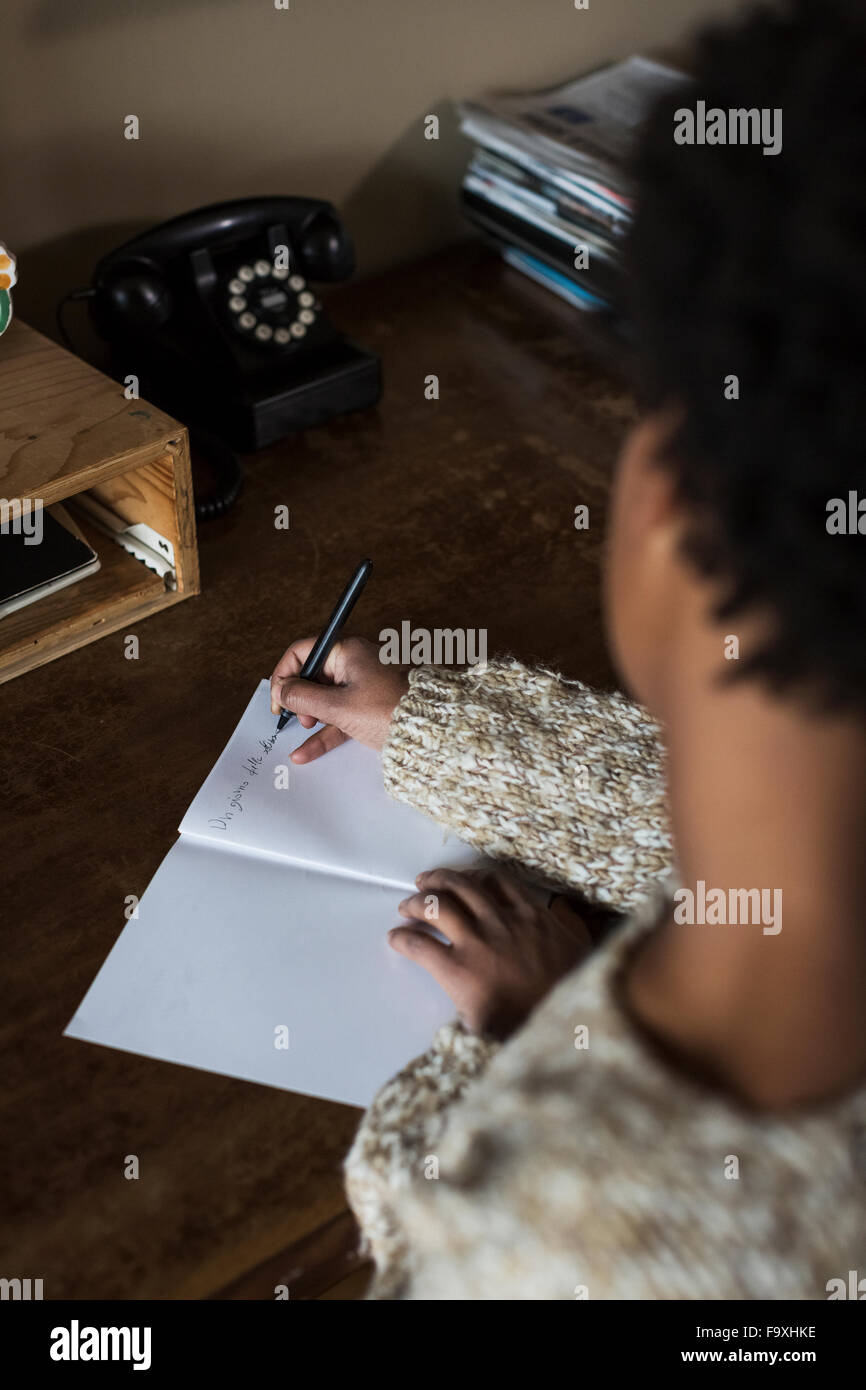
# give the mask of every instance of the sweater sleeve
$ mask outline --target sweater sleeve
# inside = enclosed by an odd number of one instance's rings
[[[436,1175],[438,1143],[450,1111],[480,1077],[500,1046],[494,1040],[471,1034],[457,1021],[440,1028],[427,1052],[411,1062],[380,1090],[363,1119],[344,1165],[347,1194],[361,1231],[361,1251],[375,1262],[377,1297],[400,1297],[407,1280],[405,1232],[396,1214],[408,1186]]]
[[[501,660],[459,671],[433,667],[416,668],[410,675],[410,688],[396,709],[383,755],[384,783],[392,796],[421,810],[491,857],[507,861],[554,885],[578,891],[600,904],[620,909],[633,908],[670,870],[672,853],[665,798],[663,754],[657,727],[643,709],[622,695],[597,692],[542,669],[529,669],[512,660]]]

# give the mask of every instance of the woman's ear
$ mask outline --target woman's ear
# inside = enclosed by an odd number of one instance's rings
[[[635,696],[657,713],[669,643],[673,640],[682,573],[681,553],[682,515],[675,498],[672,473],[661,461],[677,423],[673,412],[658,413],[644,418],[628,433],[616,467],[606,551],[605,580],[605,615],[609,642],[621,677]]]
[[[625,504],[623,520],[644,534],[656,528],[671,525],[678,529],[680,518],[674,495],[673,474],[664,464],[665,453],[670,448],[678,423],[678,416],[670,410],[645,416],[634,426],[625,439],[618,462],[614,491],[614,504],[622,500]]]

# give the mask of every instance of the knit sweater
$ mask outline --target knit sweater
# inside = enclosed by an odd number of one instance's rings
[[[664,761],[657,728],[643,711],[621,695],[605,695],[515,662],[495,662],[463,672],[418,668],[397,708],[382,760],[390,794],[425,811],[491,857],[511,863],[546,884],[579,890],[594,901],[631,910],[630,919],[552,990],[520,1030],[501,1047],[453,1022],[439,1031],[430,1048],[384,1087],[365,1116],[346,1162],[347,1191],[377,1271],[369,1297],[405,1299],[801,1299],[826,1298],[828,1281],[866,1270],[866,1087],[835,1104],[783,1113],[759,1114],[673,1070],[645,1039],[623,1003],[619,984],[634,947],[665,915],[672,850],[665,809]]]

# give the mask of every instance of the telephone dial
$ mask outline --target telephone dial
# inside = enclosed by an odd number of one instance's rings
[[[382,394],[381,359],[340,333],[331,322],[313,286],[345,279],[355,269],[354,246],[330,203],[292,196],[234,200],[181,216],[132,239],[103,258],[95,268],[89,302],[95,328],[111,345],[115,371],[119,376],[138,375],[140,393],[190,426],[194,448],[198,437],[225,451],[257,449],[342,413],[374,405]]]

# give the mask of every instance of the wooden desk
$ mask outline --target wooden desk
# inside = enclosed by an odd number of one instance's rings
[[[339,1169],[360,1115],[356,1110],[65,1039],[60,1036],[123,924],[124,897],[143,890],[176,837],[176,826],[260,679],[292,638],[316,629],[355,558],[370,554],[377,566],[355,629],[372,635],[407,618],[417,627],[487,627],[489,648],[540,660],[598,684],[610,681],[599,633],[597,571],[609,472],[633,406],[616,378],[593,368],[574,333],[574,311],[473,244],[347,289],[331,299],[339,323],[384,356],[386,395],[378,411],[343,419],[251,458],[244,497],[228,517],[200,528],[201,595],[138,624],[140,660],[124,660],[122,631],[2,686],[2,967],[5,986],[0,1022],[4,1068],[0,1115],[6,1173],[0,1178],[0,1276],[43,1278],[45,1298],[273,1297],[274,1283],[288,1282],[293,1297],[350,1296],[361,1288]],[[572,515],[580,502],[590,505],[591,530],[575,531]],[[284,502],[292,511],[289,531],[273,528],[274,507]],[[140,1180],[124,1179],[124,1158],[139,1155]],[[440,400],[425,400],[424,378],[439,375]]]

